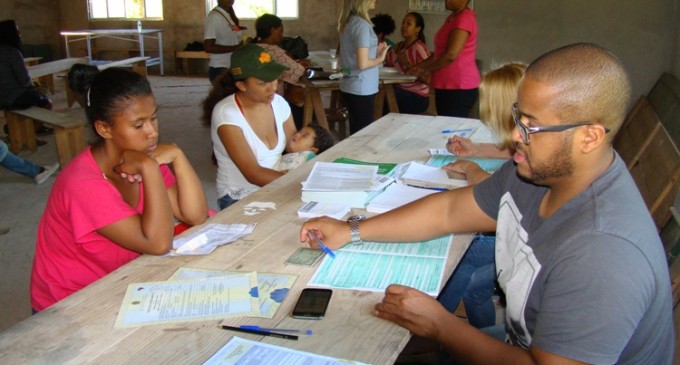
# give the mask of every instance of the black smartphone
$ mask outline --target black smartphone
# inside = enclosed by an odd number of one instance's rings
[[[304,288],[292,312],[292,317],[300,319],[320,319],[324,318],[332,294],[332,290],[328,289],[314,288]]]

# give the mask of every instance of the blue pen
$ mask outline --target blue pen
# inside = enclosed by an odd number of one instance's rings
[[[465,128],[467,129],[462,129],[446,130],[442,130],[441,134],[442,133],[451,133],[464,132],[468,132],[472,131],[472,128]]]
[[[239,327],[243,329],[255,330],[262,331],[270,331],[284,333],[304,333],[308,335],[312,335],[314,331],[310,330],[289,329],[271,328],[263,328],[259,326],[255,325],[240,325]]]
[[[325,252],[333,259],[337,256],[323,243],[323,242],[318,236],[315,232],[310,230],[311,231],[308,231],[308,238],[310,239],[314,239],[317,243],[320,248]]]

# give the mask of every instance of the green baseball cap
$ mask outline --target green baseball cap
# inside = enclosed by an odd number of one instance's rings
[[[231,71],[235,80],[243,80],[249,77],[253,77],[266,82],[270,82],[276,80],[288,67],[280,64],[274,61],[270,54],[266,52],[263,48],[252,43],[249,43],[233,52],[231,56]]]

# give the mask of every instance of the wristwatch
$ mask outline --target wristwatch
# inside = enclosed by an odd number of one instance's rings
[[[363,215],[355,215],[349,217],[347,221],[350,227],[351,243],[354,244],[361,244],[363,243],[360,236],[359,226],[359,222],[368,218]]]

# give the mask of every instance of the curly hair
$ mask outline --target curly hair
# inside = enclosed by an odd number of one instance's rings
[[[220,101],[236,92],[236,82],[230,70],[229,69],[213,81],[213,85],[207,97],[202,102],[202,107],[203,113],[201,119],[203,125],[207,126],[211,126],[212,113],[214,108]]]
[[[377,14],[370,19],[373,24],[373,29],[376,34],[383,34],[383,37],[386,37],[394,32],[396,28],[396,25],[394,20],[390,15],[386,14]]]

